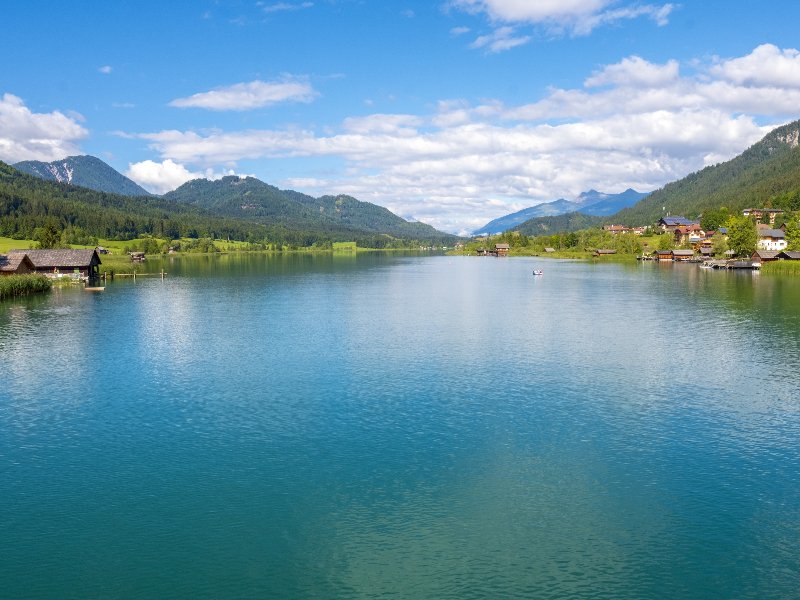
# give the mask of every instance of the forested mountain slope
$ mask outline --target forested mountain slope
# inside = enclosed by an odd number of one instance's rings
[[[13,167],[22,172],[50,181],[66,183],[99,191],[131,196],[140,196],[151,195],[145,189],[123,175],[101,160],[92,156],[85,155],[68,157],[64,159],[47,163],[39,161],[25,161],[14,164]]]
[[[729,161],[714,166],[710,166],[657,190],[633,206],[622,210],[611,217],[612,221],[631,226],[652,224],[665,214],[682,215],[692,219],[706,211],[724,206],[733,212],[750,207],[762,207],[773,198],[800,190],[800,120],[774,130],[743,153]]]

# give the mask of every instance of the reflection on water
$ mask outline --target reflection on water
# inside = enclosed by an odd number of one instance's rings
[[[238,255],[168,259],[147,268],[169,276],[111,281],[102,295],[70,290],[0,305],[0,344],[4,381],[0,396],[0,576],[9,597],[398,597],[792,598],[800,575],[799,402],[800,281],[754,274],[709,272],[686,265],[602,265],[552,260],[362,255]]]

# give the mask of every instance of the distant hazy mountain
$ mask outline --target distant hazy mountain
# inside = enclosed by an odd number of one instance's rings
[[[147,191],[131,180],[118,172],[103,161],[93,156],[84,155],[68,157],[64,159],[47,163],[39,161],[25,161],[14,164],[13,167],[22,172],[47,180],[70,184],[98,191],[130,196],[140,196],[151,195]]]
[[[594,216],[606,216],[614,214],[623,208],[632,206],[648,194],[629,189],[624,192],[617,194],[607,194],[592,190],[582,193],[573,201],[561,199],[541,204],[495,219],[473,233],[473,235],[496,234],[512,229],[534,218],[559,216],[570,213],[577,212]]]

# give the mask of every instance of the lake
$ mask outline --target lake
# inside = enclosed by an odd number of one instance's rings
[[[0,303],[0,579],[3,598],[798,598],[800,572],[800,279],[704,270],[692,265],[625,264],[369,253],[354,255],[238,255],[168,259],[146,267],[169,275],[110,282],[101,294],[61,288],[44,297]]]

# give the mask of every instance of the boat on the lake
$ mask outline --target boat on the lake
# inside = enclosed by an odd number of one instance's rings
[[[538,270],[534,270],[533,273],[534,276],[539,276],[543,275],[543,272],[544,271],[536,269]]]

